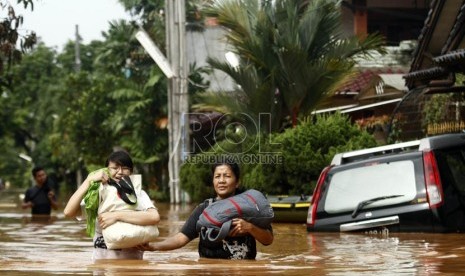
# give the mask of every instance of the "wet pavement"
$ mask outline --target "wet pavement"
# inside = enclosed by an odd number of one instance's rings
[[[196,240],[181,249],[163,252],[146,252],[143,260],[111,260],[95,262],[91,261],[92,249],[91,239],[85,235],[85,222],[66,218],[59,212],[54,212],[51,219],[33,220],[28,211],[18,208],[11,195],[0,191],[0,275],[63,275],[67,274],[92,275],[267,275],[407,275],[457,275],[465,272],[465,234],[390,233],[386,234],[308,233],[303,223],[274,223],[275,242],[269,246],[258,246],[257,260],[251,261],[211,260],[198,258]],[[157,204],[162,218],[159,228],[160,232],[160,240],[177,232],[194,206],[174,206],[167,204]]]

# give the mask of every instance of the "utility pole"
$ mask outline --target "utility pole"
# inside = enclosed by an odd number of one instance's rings
[[[79,72],[81,68],[80,49],[80,42],[81,38],[80,38],[78,25],[75,25],[75,68],[76,72]]]
[[[179,174],[181,165],[189,151],[189,128],[188,105],[187,76],[188,72],[187,67],[186,48],[185,39],[186,35],[185,26],[185,0],[165,0],[166,32],[167,58],[174,72],[174,76],[168,79],[168,111],[169,151],[170,154],[168,163],[169,169],[170,202],[177,204],[186,201],[185,194],[180,188]]]
[[[189,128],[187,78],[188,73],[187,66],[185,39],[185,0],[165,0],[166,32],[167,59],[162,53],[147,34],[142,28],[136,33],[136,37],[163,72],[168,79],[168,116],[169,150],[168,170],[169,174],[170,202],[176,204],[190,201],[188,195],[180,189],[179,173],[181,165],[189,152]]]
[[[79,34],[79,28],[77,24],[75,26],[75,70],[77,73],[80,72],[81,68],[80,49],[80,44],[81,38]],[[81,161],[79,160],[78,166],[76,174],[76,186],[78,189],[83,180],[83,175],[82,170]]]

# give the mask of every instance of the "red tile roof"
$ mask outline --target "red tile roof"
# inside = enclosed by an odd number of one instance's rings
[[[369,69],[361,69],[357,75],[351,80],[342,85],[340,88],[336,90],[338,94],[342,94],[350,92],[359,92],[365,88],[370,84],[374,77],[380,74],[404,74],[408,72],[407,70],[399,68],[400,69],[384,68],[371,68]]]

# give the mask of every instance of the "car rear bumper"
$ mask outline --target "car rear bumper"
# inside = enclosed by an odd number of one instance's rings
[[[376,228],[386,226],[388,225],[399,224],[399,217],[397,216],[390,216],[392,217],[387,217],[369,220],[366,220],[357,222],[342,224],[340,226],[340,231],[343,232],[352,231],[356,231],[365,229]]]
[[[315,226],[307,225],[308,232],[337,232],[360,231],[386,227],[391,229],[395,232],[399,231],[406,232],[441,232],[440,222],[435,214],[429,207],[428,203],[422,203],[405,206],[391,207],[386,209],[368,210],[362,211],[356,219],[352,218],[350,214],[328,216],[324,218],[317,218]]]

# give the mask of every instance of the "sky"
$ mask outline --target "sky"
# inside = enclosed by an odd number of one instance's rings
[[[24,21],[21,30],[26,33],[30,30],[35,31],[36,35],[44,42],[46,46],[62,49],[67,42],[75,39],[75,26],[78,25],[79,33],[85,44],[89,43],[92,40],[103,40],[101,32],[108,30],[110,21],[121,19],[130,19],[130,14],[125,12],[121,4],[116,0],[34,0],[34,10],[31,12],[29,6],[26,11],[22,5],[14,5],[16,14],[20,14],[24,16]],[[17,1],[9,1],[13,4]]]

